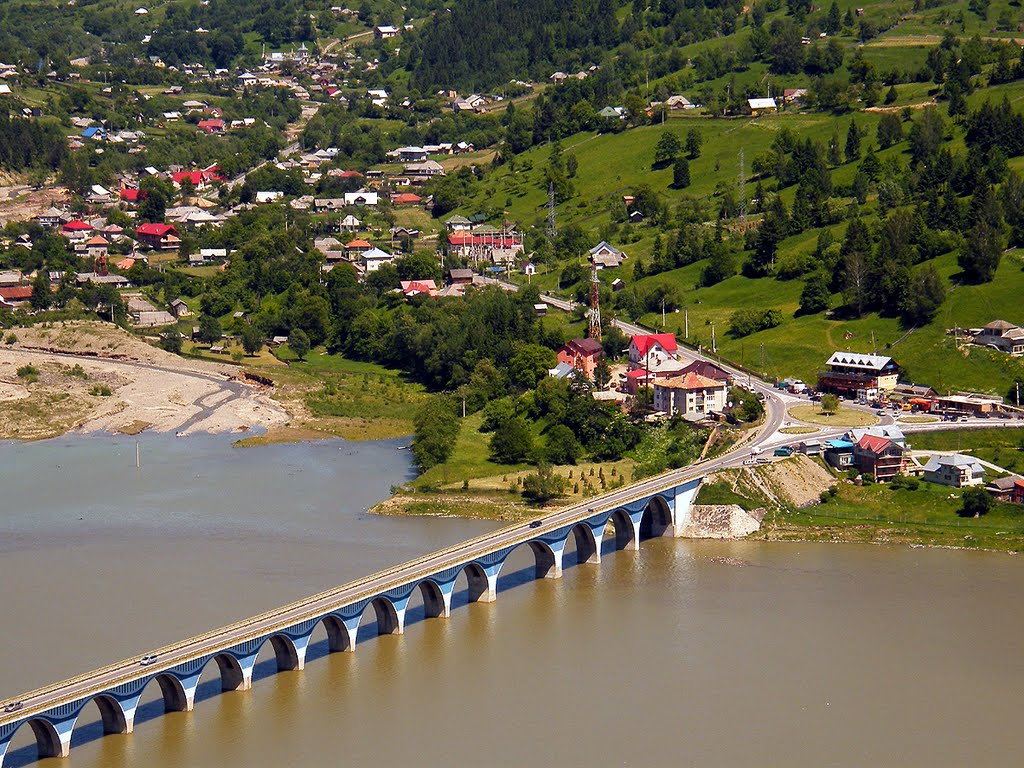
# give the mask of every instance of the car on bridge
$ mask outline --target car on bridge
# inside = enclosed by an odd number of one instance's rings
[[[529,527],[532,529],[538,528],[542,525],[542,521],[538,520],[534,520],[529,523]]]
[[[139,664],[142,666],[148,666],[156,662],[159,657],[155,654],[151,654],[149,655],[145,655],[140,659]]]
[[[7,704],[4,708],[4,713],[9,713],[17,711],[23,708],[24,704],[22,701],[15,701]]]

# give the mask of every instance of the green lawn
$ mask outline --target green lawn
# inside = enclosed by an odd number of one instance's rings
[[[489,442],[491,435],[479,431],[483,417],[481,412],[467,416],[461,423],[461,427],[454,451],[446,463],[430,469],[417,478],[413,485],[420,489],[431,486],[443,485],[461,480],[509,474],[528,469],[530,465],[500,465],[489,460]]]
[[[1019,551],[1024,548],[1024,507],[1010,504],[997,504],[989,514],[977,519],[959,517],[956,512],[960,507],[959,490],[922,482],[917,490],[894,490],[886,485],[855,486],[851,484],[839,484],[837,497],[824,504],[806,509],[776,513],[769,517],[768,527],[778,526],[775,538],[841,539],[885,543],[915,543],[972,548]]]

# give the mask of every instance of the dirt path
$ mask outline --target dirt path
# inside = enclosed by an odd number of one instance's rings
[[[19,329],[20,338],[13,344],[0,347],[0,437],[30,439],[57,435],[68,431],[99,432],[173,431],[177,433],[244,431],[253,428],[272,428],[285,424],[289,418],[283,407],[261,390],[238,379],[238,370],[228,366],[185,360],[152,347],[114,327],[97,323],[41,329]]]

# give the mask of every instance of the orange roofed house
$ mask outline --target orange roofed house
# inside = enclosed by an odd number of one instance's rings
[[[690,372],[681,376],[654,380],[654,407],[656,411],[663,412],[669,416],[678,415],[695,419],[705,418],[714,413],[724,413],[727,403],[728,388],[726,383]]]
[[[557,356],[558,362],[567,364],[579,371],[589,380],[593,380],[594,374],[598,361],[604,357],[604,349],[599,341],[589,338],[583,338],[570,341],[559,350]]]

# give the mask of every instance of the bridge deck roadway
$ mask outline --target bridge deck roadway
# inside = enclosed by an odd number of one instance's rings
[[[381,595],[391,589],[407,585],[451,568],[457,568],[497,552],[520,545],[593,516],[595,512],[608,512],[673,488],[724,466],[737,464],[747,455],[751,443],[746,450],[670,472],[550,513],[538,528],[530,528],[527,522],[510,526],[385,570],[299,601],[212,631],[151,651],[159,656],[157,664],[141,667],[136,657],[23,694],[17,699],[23,702],[23,708],[14,713],[0,713],[0,726],[44,713],[64,704],[98,695],[120,685],[144,678],[202,657],[229,649],[246,641],[267,636],[312,619],[321,617],[357,602]]]

